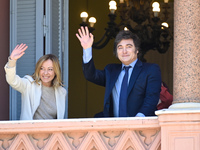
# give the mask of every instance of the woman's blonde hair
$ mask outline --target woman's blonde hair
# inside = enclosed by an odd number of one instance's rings
[[[62,83],[61,74],[61,70],[58,58],[54,55],[52,54],[48,54],[43,56],[37,61],[35,68],[35,71],[32,76],[32,77],[38,85],[40,81],[41,80],[39,74],[41,67],[44,62],[48,60],[51,60],[53,64],[53,69],[55,73],[55,76],[53,80],[52,79],[52,84],[55,88],[56,87],[64,85]]]

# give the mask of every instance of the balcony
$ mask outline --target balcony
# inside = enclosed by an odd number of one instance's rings
[[[162,150],[167,150],[171,149],[178,150],[200,150],[200,111],[182,111],[176,112],[163,110],[158,112],[158,117],[148,117],[142,118],[136,117],[124,118],[120,118],[76,119],[50,120],[18,121],[0,121],[0,150],[66,150]]]
[[[151,150],[160,149],[160,128],[157,117],[149,117],[147,118],[116,118],[84,119],[73,119],[59,120],[37,121],[12,121],[0,122],[0,141],[1,145],[0,149],[32,150],[33,149],[38,150],[42,149],[49,150],[73,150],[77,149],[82,150],[109,150],[111,149],[116,150],[129,149],[127,150],[137,149],[142,150],[149,149]]]

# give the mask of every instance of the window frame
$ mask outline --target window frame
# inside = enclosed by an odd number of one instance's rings
[[[50,45],[50,41],[44,41],[44,35],[46,31],[45,30],[44,25],[49,22],[45,22],[45,21],[49,21],[50,23],[50,20],[46,20],[44,15],[40,15],[44,13],[44,4],[47,8],[48,7],[52,6],[50,5],[51,1],[49,0],[35,0],[36,6],[36,21],[35,19],[36,25],[35,23],[36,29],[35,33],[36,38],[35,51],[35,63],[34,61],[35,65],[37,61],[43,54],[47,54],[52,52],[50,51],[41,51],[46,43],[45,47],[47,47]],[[69,11],[68,13],[69,7],[69,0],[61,0],[62,2],[62,16],[61,14],[62,20],[62,27],[60,33],[61,31],[62,37],[60,43],[62,47],[61,48],[61,57],[59,58],[61,65],[62,74],[64,85],[64,86],[68,92],[68,89],[68,60],[68,49],[69,45],[68,40],[69,35],[68,34],[69,24],[68,26],[69,16]],[[17,2],[20,0],[10,0],[10,54],[14,48],[18,44],[17,25]],[[17,94],[22,94],[15,90],[10,87],[9,90],[9,108],[10,108],[9,112],[9,116],[10,120],[17,120],[19,119],[18,104],[18,98]],[[66,105],[65,118],[69,117],[68,116],[68,95],[67,93],[66,101]],[[48,39],[52,40],[51,39],[51,34],[49,34],[49,36],[47,32]],[[45,9],[49,11],[52,10],[50,9],[52,8]],[[24,41],[19,41],[22,42]],[[21,101],[20,104],[21,106]]]

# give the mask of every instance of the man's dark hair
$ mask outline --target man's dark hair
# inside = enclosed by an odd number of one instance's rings
[[[117,58],[117,45],[122,41],[120,40],[128,39],[132,39],[134,44],[136,48],[136,51],[137,49],[139,53],[140,49],[140,41],[139,37],[135,34],[128,30],[121,30],[117,35],[115,39],[113,53],[114,51],[114,54]]]

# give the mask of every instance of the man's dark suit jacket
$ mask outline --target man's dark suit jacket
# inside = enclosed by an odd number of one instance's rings
[[[158,103],[161,89],[161,74],[159,66],[156,64],[144,63],[139,60],[138,60],[135,65],[132,72],[129,83],[128,89],[127,108],[128,113],[127,111],[129,117],[134,117],[138,112],[142,113],[146,116],[153,116],[155,115],[156,107]],[[83,72],[86,79],[98,85],[105,86],[104,106],[103,115],[105,117],[113,117],[113,100],[112,93],[113,87],[114,87],[122,68],[122,64],[110,64],[105,67],[104,70],[98,70],[96,69],[92,58],[88,63],[84,64],[83,62]]]

